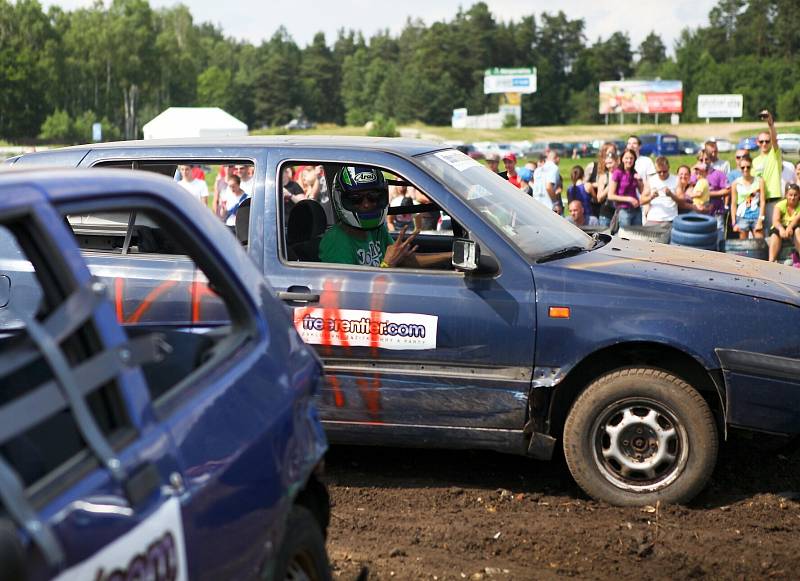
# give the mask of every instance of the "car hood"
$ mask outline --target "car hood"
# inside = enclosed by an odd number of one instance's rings
[[[643,241],[637,241],[614,237],[610,242],[598,249],[564,261],[565,267],[626,276],[642,277],[646,279],[734,293],[787,303],[800,307],[800,269],[735,255]]]

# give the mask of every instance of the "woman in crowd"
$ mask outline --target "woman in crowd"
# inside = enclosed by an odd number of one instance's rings
[[[751,231],[755,238],[764,238],[765,203],[765,187],[763,179],[759,176],[751,176],[752,160],[749,155],[744,155],[738,159],[738,165],[742,175],[734,180],[731,186],[732,190],[732,205],[731,219],[733,231],[738,233],[740,239],[746,239]]]
[[[793,263],[800,264],[798,256],[800,252],[800,209],[797,205],[800,201],[800,184],[787,184],[785,197],[774,206],[769,242],[769,260],[773,262],[777,261],[783,241],[793,241],[795,248],[793,255]]]
[[[614,203],[618,213],[620,226],[642,226],[642,215],[640,205],[641,194],[648,192],[648,187],[635,171],[636,153],[631,149],[626,149],[622,157],[622,167],[618,168],[612,173],[608,194],[608,199]]]
[[[609,226],[616,210],[613,205],[607,197],[611,174],[618,166],[617,146],[612,143],[605,143],[600,149],[597,162],[593,163],[588,179],[584,183],[586,191],[593,198],[591,212],[597,216],[600,225]]]

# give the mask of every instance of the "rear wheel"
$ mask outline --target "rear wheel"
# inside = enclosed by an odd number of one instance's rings
[[[286,581],[327,581],[331,579],[324,538],[318,522],[310,511],[302,506],[294,505],[287,520],[283,541],[277,557],[274,579]]]
[[[564,428],[564,453],[569,468],[578,485],[593,498],[621,506],[633,506],[662,503],[686,503],[703,489],[712,473],[717,458],[718,436],[712,413],[701,395],[685,382],[670,373],[650,368],[634,368],[621,370],[602,376],[591,384],[573,404]]]

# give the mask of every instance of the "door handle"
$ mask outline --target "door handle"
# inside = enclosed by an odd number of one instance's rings
[[[278,291],[278,298],[288,302],[305,302],[310,303],[320,301],[320,294],[311,291],[308,287],[298,286],[291,286],[285,291]]]

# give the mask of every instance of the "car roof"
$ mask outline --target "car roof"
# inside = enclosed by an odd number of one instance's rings
[[[56,201],[80,197],[89,197],[98,195],[107,196],[146,192],[155,196],[174,201],[176,195],[185,197],[183,189],[172,180],[151,172],[134,171],[115,169],[67,169],[61,168],[47,169],[43,167],[16,169],[12,168],[0,172],[0,190],[27,187],[38,191],[46,198]],[[25,197],[9,196],[0,196],[0,209],[6,209],[20,204]]]
[[[223,148],[274,147],[288,148],[297,147],[310,147],[340,149],[344,148],[387,151],[405,157],[409,157],[449,148],[448,146],[438,142],[416,139],[342,136],[306,136],[281,135],[277,136],[263,136],[199,138],[179,138],[123,141],[87,144],[28,154],[20,157],[47,155],[50,151],[71,152],[94,150],[110,150],[121,148],[147,149],[152,148],[197,148],[208,147]]]

